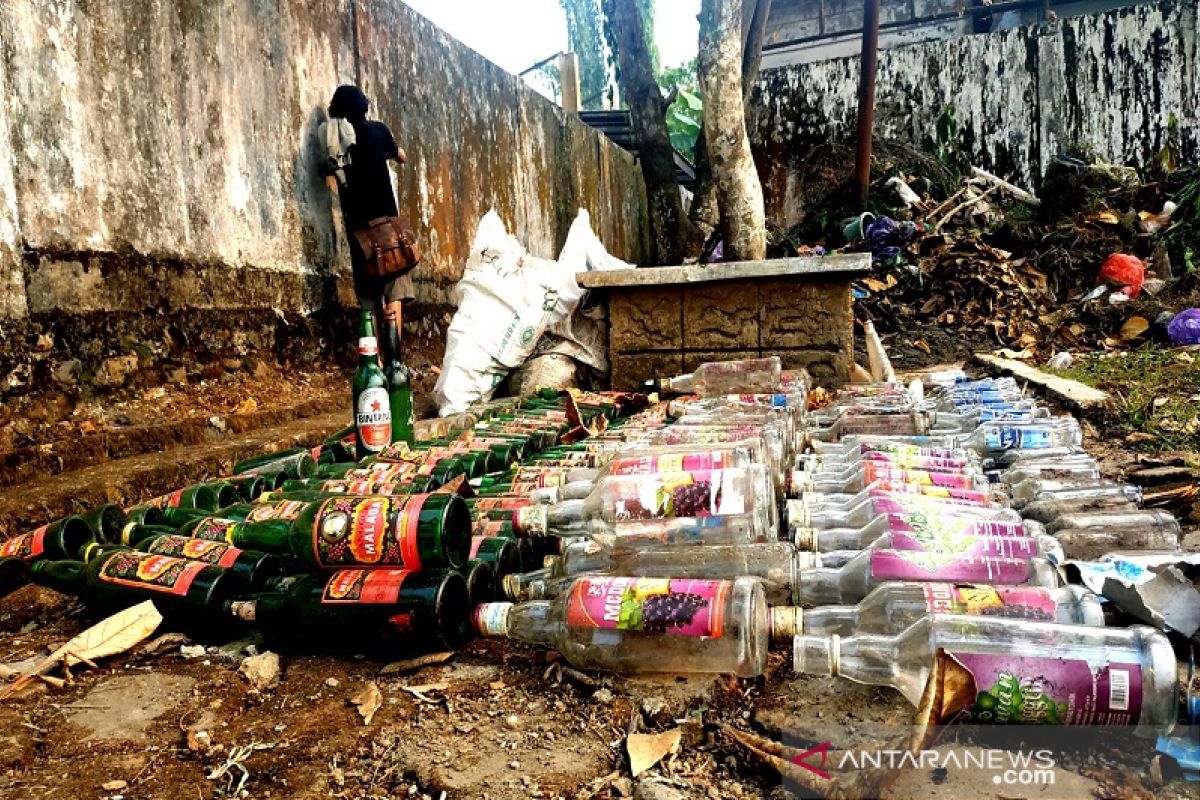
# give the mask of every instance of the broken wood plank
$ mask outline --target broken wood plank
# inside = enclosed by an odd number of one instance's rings
[[[1032,385],[1043,394],[1085,417],[1102,418],[1111,413],[1113,406],[1111,397],[1105,392],[1074,380],[1053,375],[1019,361],[986,354],[976,353],[972,360],[993,375],[1009,375]]]

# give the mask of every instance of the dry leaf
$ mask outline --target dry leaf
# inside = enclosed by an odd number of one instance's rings
[[[631,734],[627,737],[626,744],[629,757],[632,776],[636,778],[640,773],[652,767],[660,761],[667,755],[677,750],[681,739],[682,728],[675,728],[671,730],[656,734]]]
[[[1086,217],[1086,221],[1112,225],[1116,225],[1120,224],[1120,217],[1116,214],[1110,211],[1103,211]]]
[[[931,349],[927,342],[923,339],[919,339],[912,343],[917,348],[921,350],[927,354],[931,354]]]
[[[392,675],[412,671],[427,666],[443,663],[455,655],[454,651],[429,654],[406,660],[389,663],[380,670],[380,675]]]
[[[1144,317],[1138,316],[1132,316],[1122,326],[1119,333],[1119,337],[1125,341],[1130,341],[1137,338],[1146,332],[1149,328],[1149,322]]]
[[[239,403],[232,413],[235,415],[243,415],[252,413],[258,410],[258,401],[253,397],[248,397]]]
[[[116,780],[109,781],[101,785],[101,789],[105,791],[118,791],[127,788],[128,784],[125,780]]]
[[[10,697],[26,685],[32,679],[50,671],[61,661],[68,667],[77,663],[91,663],[96,659],[124,652],[147,638],[162,623],[162,617],[151,601],[148,600],[111,616],[82,632],[25,672],[0,693],[0,699]]]
[[[880,291],[884,291],[889,288],[888,284],[880,280],[872,278],[866,278],[861,281],[868,289],[878,292]]]
[[[383,701],[382,694],[377,684],[373,681],[365,685],[357,694],[350,698],[350,702],[357,706],[358,711],[364,720],[364,725],[370,725],[375,713],[381,708]]]
[[[141,652],[145,654],[153,654],[165,648],[187,643],[189,639],[186,635],[176,632],[170,632],[159,636],[148,642],[141,648]]]

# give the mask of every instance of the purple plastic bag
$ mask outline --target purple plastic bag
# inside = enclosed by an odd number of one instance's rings
[[[1189,308],[1176,315],[1167,326],[1168,334],[1172,342],[1178,345],[1185,345],[1200,344],[1200,308]]]

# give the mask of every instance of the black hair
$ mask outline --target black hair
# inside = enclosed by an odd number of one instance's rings
[[[339,118],[344,118],[352,122],[356,122],[364,119],[369,108],[369,100],[356,85],[340,85],[335,91],[328,107],[328,113],[330,117]]]

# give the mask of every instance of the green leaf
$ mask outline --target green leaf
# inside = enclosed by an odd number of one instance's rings
[[[695,111],[703,111],[703,103],[701,97],[683,88],[679,88],[676,103],[680,104],[690,110]]]

